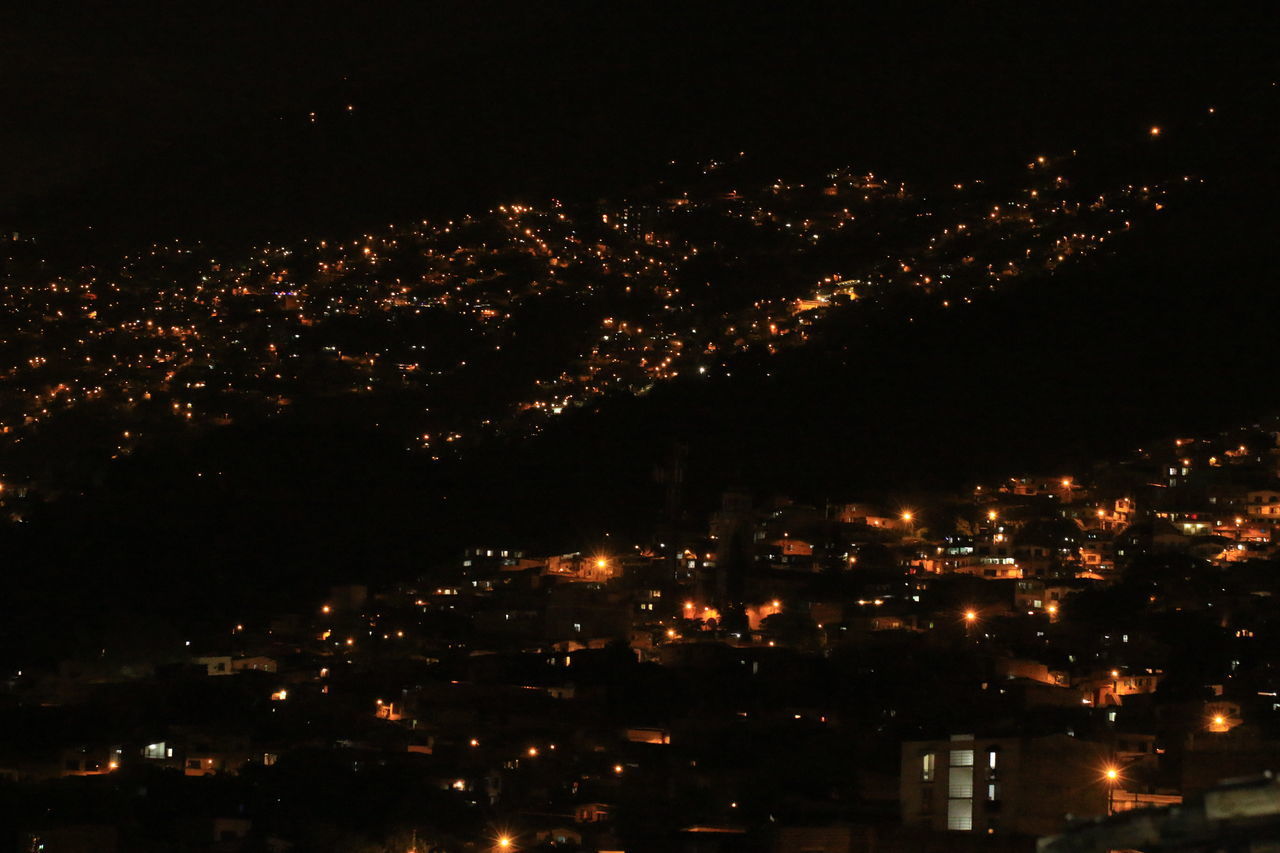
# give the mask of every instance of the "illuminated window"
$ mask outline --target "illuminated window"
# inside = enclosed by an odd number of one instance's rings
[[[953,798],[973,798],[973,765],[957,767],[953,764],[948,775],[948,797]]]
[[[975,755],[973,749],[952,749],[949,753],[947,826],[948,830],[967,831],[972,829],[972,800],[973,796]]]
[[[935,780],[936,757],[936,753],[932,752],[926,752],[921,757],[921,782],[931,782]]]
[[[947,829],[954,831],[970,831],[973,827],[972,811],[972,799],[950,799],[948,803],[947,822]]]

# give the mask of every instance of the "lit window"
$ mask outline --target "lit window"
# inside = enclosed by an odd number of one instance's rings
[[[971,765],[966,767],[951,767],[948,776],[948,797],[953,798],[973,798],[973,769]]]
[[[921,782],[931,782],[935,780],[936,757],[936,753],[932,752],[926,752],[921,757]]]
[[[954,831],[969,831],[973,829],[972,811],[972,799],[950,799],[948,802],[947,829]]]

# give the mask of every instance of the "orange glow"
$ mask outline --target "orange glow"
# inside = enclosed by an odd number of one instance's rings
[[[322,613],[327,614],[331,613],[331,606],[327,604],[321,607]]]
[[[1108,766],[1105,770],[1104,774],[1106,779],[1111,782],[1116,782],[1119,778],[1119,771],[1117,768]]]
[[[1157,126],[1152,126],[1150,129],[1150,135],[1155,138],[1161,134],[1161,128]]]
[[[964,618],[966,622],[972,622],[976,621],[977,617],[976,611],[972,610],[967,610],[964,614]]]
[[[911,522],[914,517],[913,513],[910,511],[906,511],[901,514],[902,521],[907,522]]]

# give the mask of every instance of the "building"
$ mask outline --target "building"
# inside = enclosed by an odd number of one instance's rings
[[[1247,512],[1250,518],[1275,523],[1280,523],[1280,491],[1272,490],[1256,490],[1248,492],[1247,498]]]
[[[904,825],[932,831],[1041,836],[1062,831],[1067,814],[1081,817],[1106,815],[1110,791],[1107,775],[1108,755],[1105,747],[1064,734],[1033,737],[980,738],[970,734],[956,734],[945,740],[904,742],[901,754],[900,798]]]

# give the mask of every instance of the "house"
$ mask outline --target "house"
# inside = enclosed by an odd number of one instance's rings
[[[195,658],[194,663],[199,666],[203,666],[206,670],[207,675],[212,676],[217,676],[230,675],[234,674],[233,663],[233,658],[228,655],[224,656],[204,656]]]
[[[259,655],[250,657],[238,658],[232,661],[231,666],[233,672],[252,671],[277,672],[278,662],[273,658]]]
[[[1250,519],[1265,521],[1271,523],[1280,523],[1280,491],[1267,489],[1248,491],[1246,509]]]
[[[1134,673],[1123,673],[1119,670],[1114,669],[1078,679],[1073,686],[1084,691],[1092,706],[1099,708],[1123,704],[1124,697],[1133,695],[1154,693],[1163,675],[1159,670]]]

